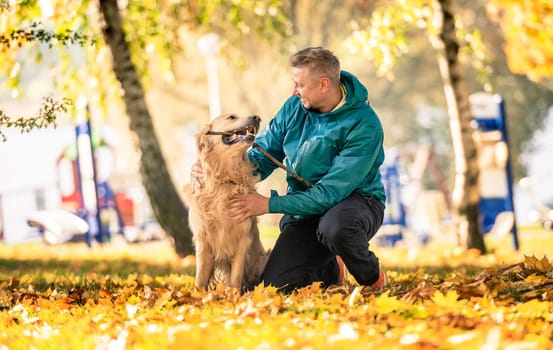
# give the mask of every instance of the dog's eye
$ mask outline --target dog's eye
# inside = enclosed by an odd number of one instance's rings
[[[228,118],[225,119],[229,120],[233,120],[237,119],[237,116],[232,114],[226,117]]]

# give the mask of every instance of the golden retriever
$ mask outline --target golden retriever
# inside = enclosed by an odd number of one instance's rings
[[[226,114],[218,117],[204,127],[196,136],[196,143],[198,154],[198,160],[204,172],[204,187],[192,191],[189,185],[184,196],[189,209],[189,224],[192,231],[196,254],[196,286],[205,288],[212,287],[219,283],[242,290],[242,291],[251,289],[260,282],[260,276],[267,261],[268,255],[261,242],[257,225],[257,219],[253,217],[241,223],[234,222],[227,214],[230,198],[235,195],[254,192],[258,178],[254,176],[254,169],[245,152],[252,144],[259,127],[261,119],[257,116],[240,117],[234,114]]]

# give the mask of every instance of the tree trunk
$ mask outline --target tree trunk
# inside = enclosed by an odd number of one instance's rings
[[[484,253],[485,249],[484,240],[479,228],[479,170],[477,160],[477,151],[475,142],[473,138],[473,129],[471,125],[472,117],[469,101],[469,97],[463,77],[462,69],[458,59],[459,45],[456,35],[454,13],[452,7],[452,0],[439,0],[436,10],[436,16],[441,17],[441,25],[439,37],[434,38],[433,43],[437,49],[440,71],[444,85],[445,94],[448,110],[455,161],[455,181],[452,196],[452,206],[457,218],[456,222],[459,235],[466,243],[467,248],[474,248]]]
[[[109,45],[113,59],[113,68],[116,76],[124,92],[124,99],[127,113],[130,119],[130,130],[136,134],[141,153],[141,163],[140,170],[144,187],[149,198],[155,217],[163,229],[173,238],[175,249],[178,255],[183,256],[193,253],[192,234],[189,228],[187,211],[175,188],[169,173],[157,139],[151,117],[146,104],[143,88],[135,67],[131,60],[130,50],[125,38],[120,15],[116,0],[100,0],[100,7],[105,23],[103,31],[105,41]]]

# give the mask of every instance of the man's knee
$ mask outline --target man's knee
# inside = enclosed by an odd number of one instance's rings
[[[334,250],[333,248],[339,245],[343,238],[346,228],[339,220],[326,220],[322,219],[319,224],[317,235],[318,240],[324,245]]]

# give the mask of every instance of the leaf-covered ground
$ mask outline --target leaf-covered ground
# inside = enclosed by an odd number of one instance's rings
[[[545,253],[553,250],[553,231],[521,235],[521,251],[511,250],[509,242],[491,244],[494,253],[483,256],[445,244],[406,248],[376,248],[389,279],[389,288],[379,293],[368,293],[353,282],[325,290],[313,285],[290,295],[283,295],[271,288],[260,287],[244,295],[222,288],[206,292],[193,289],[194,258],[178,259],[167,242],[156,242],[139,245],[112,244],[91,249],[81,244],[70,244],[52,247],[39,244],[10,246],[0,245],[0,349],[309,349],[553,349],[553,266]]]

